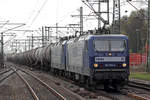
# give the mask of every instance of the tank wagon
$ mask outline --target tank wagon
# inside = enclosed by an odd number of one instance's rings
[[[61,75],[72,79],[84,84],[88,87],[96,87],[100,85],[104,86],[104,88],[108,88],[110,86],[116,88],[121,87],[127,83],[128,82],[129,74],[129,54],[128,41],[128,37],[124,35],[85,35],[83,36],[82,36],[63,41],[57,42],[59,43],[52,44],[46,47],[43,47],[28,51],[23,53],[17,54],[15,56],[11,57],[11,61],[18,63],[27,65],[31,64],[32,68],[34,64],[34,66],[40,66],[40,68],[45,69],[45,68],[56,74],[60,74]]]
[[[1,51],[0,52],[0,67],[4,67],[4,57]]]

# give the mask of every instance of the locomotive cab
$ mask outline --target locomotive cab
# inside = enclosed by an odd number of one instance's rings
[[[91,56],[90,54],[90,67],[92,71],[93,79],[94,80],[98,83],[102,83],[105,85],[110,85],[116,88],[116,87],[120,87],[118,85],[122,86],[126,84],[124,83],[127,83],[129,75],[129,55],[128,44],[128,40],[127,36],[123,35],[104,35],[100,36],[100,35],[98,36],[93,36],[90,40],[92,44],[90,45],[89,46],[90,51],[89,49]]]

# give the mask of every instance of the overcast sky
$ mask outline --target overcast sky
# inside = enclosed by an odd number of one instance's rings
[[[44,25],[53,25],[57,22],[61,22],[60,24],[68,23],[71,20],[68,17],[72,14],[78,14],[77,9],[81,6],[85,7],[85,5],[80,1],[82,0],[0,0],[0,21],[4,21],[8,20],[11,22],[24,23],[26,24],[25,28],[26,27],[30,26],[32,30],[32,28],[38,28]],[[126,10],[130,11],[126,14],[129,14],[132,10],[136,10],[135,9],[126,3],[126,5],[124,6],[122,6],[121,14],[124,15],[125,15],[124,11]],[[87,8],[84,8],[85,12],[86,12]],[[123,1],[125,0],[121,0],[121,2]],[[138,6],[140,5],[136,5],[136,7]],[[68,18],[69,20],[65,20]],[[145,0],[140,0],[143,1]]]
[[[55,21],[60,21],[65,16],[70,13],[74,11],[82,5],[80,4],[82,4],[80,0],[0,0],[0,21],[7,20],[8,20],[11,22],[13,22],[26,23],[28,27],[29,26],[32,25],[31,28],[37,28],[42,26],[43,25],[52,25],[57,22]]]
[[[42,26],[54,26],[56,22],[61,26],[69,24],[79,23],[79,18],[73,18],[69,16],[72,15],[78,15],[79,13],[78,9],[82,6],[83,6],[84,11],[84,14],[87,14],[91,11],[80,1],[82,0],[0,0],[0,20],[2,24],[4,20],[5,21],[8,21],[8,19],[10,23],[25,23],[26,25],[19,29],[32,29],[34,30],[39,28]],[[127,3],[122,3],[123,6],[121,6],[121,15],[129,15],[131,11],[136,10],[132,6]],[[86,29],[94,29],[96,26],[97,28],[97,21],[95,20],[90,20],[84,23],[85,30]],[[143,4],[137,3],[133,3],[138,9],[143,8],[147,6],[145,0],[137,0],[140,1],[144,1]],[[110,9],[110,21],[112,21],[112,9]],[[0,29],[0,31],[5,30],[10,27],[10,26],[6,26],[4,28]],[[20,31],[18,34],[18,35],[22,36],[23,35]],[[111,1],[110,8],[112,8],[112,0]],[[126,9],[129,12],[125,13]],[[122,2],[127,0],[120,0]],[[7,41],[7,38],[5,38],[5,41]],[[104,8],[104,6],[101,7]],[[14,27],[15,26],[11,26],[12,27]]]

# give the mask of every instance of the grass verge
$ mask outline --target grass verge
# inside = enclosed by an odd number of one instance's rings
[[[132,78],[144,80],[150,81],[150,73],[130,73],[130,78]]]

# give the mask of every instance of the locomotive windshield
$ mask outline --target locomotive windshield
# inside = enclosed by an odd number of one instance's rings
[[[100,40],[96,40],[95,39],[94,44],[95,51],[124,51],[126,47],[126,43],[125,40],[117,39],[106,39],[108,40],[104,39],[106,40],[102,39],[103,40],[98,39]]]

